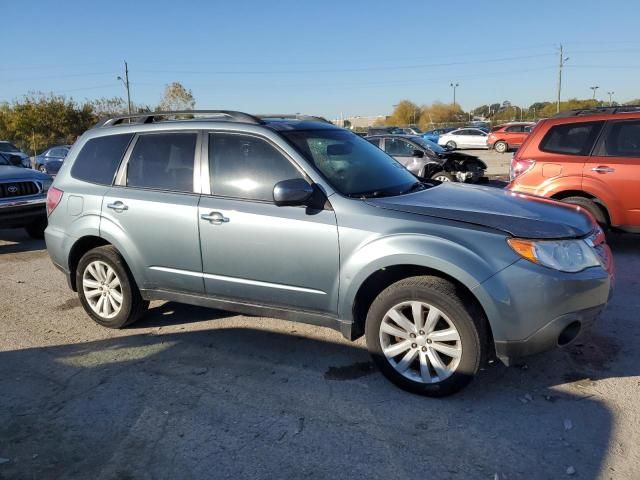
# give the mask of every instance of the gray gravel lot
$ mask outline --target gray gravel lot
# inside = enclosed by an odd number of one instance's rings
[[[169,303],[155,303],[145,320],[120,332],[97,327],[83,312],[77,298],[48,259],[43,242],[30,240],[20,231],[0,231],[0,479],[81,478],[113,479],[154,478],[358,478],[547,479],[568,478],[637,479],[640,474],[640,334],[639,311],[640,251],[638,237],[611,235],[618,270],[616,295],[595,329],[570,348],[537,356],[514,368],[491,364],[463,393],[444,399],[428,399],[405,393],[390,384],[372,368],[362,341],[350,343],[331,330],[264,318],[249,317]]]

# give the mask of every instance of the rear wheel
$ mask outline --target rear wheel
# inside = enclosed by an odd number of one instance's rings
[[[110,328],[121,328],[138,320],[145,312],[149,303],[143,300],[133,278],[121,256],[113,246],[102,246],[91,250],[82,257],[78,265],[76,273],[76,283],[78,287],[78,294],[84,309],[98,324]]]
[[[503,141],[499,141],[494,144],[494,149],[499,153],[505,153],[508,149],[508,145]]]
[[[453,150],[457,148],[457,144],[453,141],[448,141],[446,144],[446,145],[449,149]]]
[[[39,171],[43,173],[47,173],[47,170],[45,165],[41,165],[38,169]]]
[[[609,228],[609,223],[606,215],[602,207],[592,200],[588,198],[584,197],[575,196],[573,197],[569,197],[562,199],[563,202],[568,203],[579,206],[586,210],[594,217],[601,227],[605,229]]]
[[[435,173],[430,177],[434,180],[442,182],[452,182],[454,181],[454,177],[449,173],[444,171],[440,171]]]
[[[441,278],[429,276],[407,278],[391,285],[375,299],[368,312],[365,329],[368,349],[375,363],[389,380],[401,388],[418,394],[437,397],[455,393],[468,384],[478,372],[486,348],[484,339],[483,318],[475,318],[457,294],[454,285]]]

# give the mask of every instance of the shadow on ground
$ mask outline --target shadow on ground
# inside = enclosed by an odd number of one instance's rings
[[[27,235],[24,229],[0,229],[0,255],[4,254],[26,252],[41,250],[45,249],[46,247],[44,240],[33,239]]]

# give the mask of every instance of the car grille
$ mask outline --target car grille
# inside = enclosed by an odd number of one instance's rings
[[[31,181],[23,181],[21,182],[16,182],[0,183],[0,198],[5,198],[27,196],[39,194],[40,190],[38,186],[35,182]]]

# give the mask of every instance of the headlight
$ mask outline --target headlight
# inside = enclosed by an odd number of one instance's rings
[[[49,189],[51,186],[53,182],[51,179],[47,179],[42,181],[42,187],[43,193],[46,193]]]
[[[590,267],[596,266],[600,266],[601,264],[594,250],[583,239],[565,240],[530,240],[511,238],[507,240],[510,247],[518,254],[525,259],[537,264],[560,271],[567,272],[578,272]]]

